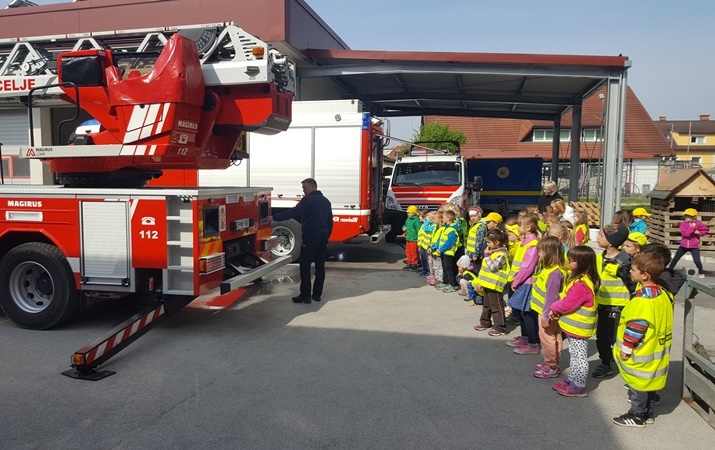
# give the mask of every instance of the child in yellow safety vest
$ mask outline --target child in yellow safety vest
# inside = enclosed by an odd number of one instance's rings
[[[559,394],[570,397],[587,397],[586,382],[588,371],[588,341],[595,333],[597,318],[597,305],[595,299],[595,294],[601,285],[596,264],[596,255],[592,248],[585,246],[576,246],[569,250],[567,257],[570,272],[560,296],[560,300],[551,305],[549,314],[550,318],[559,320],[559,326],[569,339],[570,368],[568,376],[560,382],[554,383],[553,387]]]
[[[618,425],[632,427],[645,427],[647,423],[653,423],[652,402],[657,391],[665,387],[670,360],[669,355],[672,342],[673,315],[672,296],[654,282],[664,271],[664,260],[654,253],[645,253],[634,257],[631,266],[631,275],[634,282],[640,283],[642,288],[636,291],[631,299],[622,310],[617,333],[617,343],[613,349],[614,358],[618,365],[620,373],[628,387],[631,406],[628,412],[612,420]]]
[[[495,337],[506,334],[503,294],[506,285],[509,272],[509,265],[507,251],[505,247],[507,240],[505,233],[499,229],[491,229],[487,234],[486,239],[487,245],[481,267],[476,279],[472,281],[474,287],[484,298],[480,323],[473,328],[478,331],[485,331],[491,328],[487,335]]]
[[[544,356],[544,363],[536,365],[533,377],[545,379],[558,377],[561,373],[560,365],[562,345],[561,331],[558,321],[550,318],[549,313],[551,305],[558,300],[563,284],[566,270],[565,265],[565,256],[562,243],[556,236],[546,236],[537,245],[540,269],[533,284],[531,300],[531,309],[539,315],[538,328],[539,338]]]
[[[429,246],[429,251],[432,263],[432,270],[431,277],[426,280],[430,285],[437,286],[442,284],[443,274],[441,256],[435,251],[444,229],[444,212],[439,210],[435,213],[433,220],[435,227],[431,236]]]
[[[420,276],[427,277],[431,276],[432,272],[432,259],[429,253],[429,247],[432,234],[435,228],[433,221],[436,212],[428,212],[425,210],[420,210],[420,216],[422,223],[418,233],[418,252],[421,269],[418,273]]]
[[[521,238],[519,233],[518,218],[516,217],[510,217],[505,222],[505,228],[507,232],[508,244],[507,243],[508,253],[508,257],[510,266],[514,260],[517,250],[521,243]],[[519,320],[512,315],[512,308],[506,304],[505,309],[505,321],[507,325],[519,325]],[[513,289],[512,291],[510,282],[506,287],[505,292],[508,299],[513,293]]]
[[[582,211],[574,211],[574,237],[576,245],[589,245],[589,239],[588,216],[586,212]]]
[[[520,334],[505,344],[510,347],[514,347],[514,353],[522,355],[539,354],[540,350],[538,331],[538,318],[536,313],[532,311],[530,305],[533,277],[538,261],[538,256],[536,246],[539,238],[538,223],[538,217],[533,214],[525,214],[519,218],[519,233],[522,238],[521,244],[517,250],[513,261],[511,265],[508,279],[511,283],[514,292],[509,298],[508,303],[512,310],[512,315],[519,320],[520,328]]]
[[[440,236],[435,252],[440,256],[442,264],[443,277],[441,285],[435,285],[445,293],[457,292],[458,288],[458,284],[456,280],[456,262],[455,255],[460,244],[459,231],[459,225],[455,212],[449,208],[444,211],[444,227]]]
[[[597,241],[599,246],[605,249],[602,253],[597,255],[597,266],[601,281],[600,288],[597,292],[596,299],[598,306],[598,319],[596,337],[596,343],[601,363],[591,374],[594,378],[601,378],[613,375],[612,360],[612,347],[615,341],[615,332],[619,322],[620,312],[627,303],[634,288],[630,275],[631,258],[629,254],[619,249],[627,239],[629,232],[628,227],[623,224],[608,224],[600,232]]]

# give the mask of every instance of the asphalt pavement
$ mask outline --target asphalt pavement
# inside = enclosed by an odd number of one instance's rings
[[[0,448],[65,448],[88,447],[105,449],[162,448],[535,448],[712,448],[715,432],[695,410],[681,401],[683,292],[677,298],[672,366],[655,423],[643,429],[621,428],[610,420],[629,409],[621,377],[588,380],[588,398],[562,398],[550,387],[554,380],[535,379],[531,374],[540,356],[517,356],[504,344],[517,333],[495,338],[473,330],[480,308],[467,307],[462,297],[437,291],[412,272],[402,271],[404,252],[396,244],[371,244],[363,238],[331,247],[323,302],[294,305],[289,298],[298,292],[298,266],[288,265],[264,280],[269,283],[255,286],[244,300],[225,310],[186,308],[171,317],[103,366],[118,374],[97,382],[75,380],[62,376],[72,353],[115,326],[139,307],[140,300],[98,306],[60,329],[45,331],[21,330],[0,314]],[[700,293],[696,299],[695,331],[710,353],[715,355],[715,300]],[[593,339],[589,347],[591,371],[598,363]],[[705,266],[712,274],[715,264],[709,257]],[[568,366],[567,351],[562,366]]]

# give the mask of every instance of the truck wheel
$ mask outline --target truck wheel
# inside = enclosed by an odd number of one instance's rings
[[[283,256],[290,255],[293,262],[296,261],[300,254],[300,249],[302,245],[301,226],[297,221],[291,219],[285,221],[273,222],[272,235],[278,237],[278,245],[272,251],[273,255],[280,257]]]
[[[0,306],[8,317],[20,327],[32,329],[48,329],[59,325],[73,316],[79,309],[79,293],[75,288],[74,275],[65,257],[57,247],[43,243],[32,242],[20,245],[7,252],[0,262]]]

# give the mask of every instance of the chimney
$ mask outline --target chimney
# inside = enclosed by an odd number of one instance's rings
[[[702,121],[708,121],[710,120],[710,116],[709,114],[707,115],[701,114],[699,117],[701,122]]]
[[[667,117],[665,116],[659,116],[659,121],[666,121],[667,119]]]

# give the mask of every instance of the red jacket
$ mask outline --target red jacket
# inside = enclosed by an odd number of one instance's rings
[[[683,221],[680,226],[680,230],[682,237],[680,244],[681,247],[688,248],[700,248],[700,238],[708,233],[709,229],[703,222],[696,220],[692,222]],[[699,234],[695,234],[695,230],[699,231]]]

